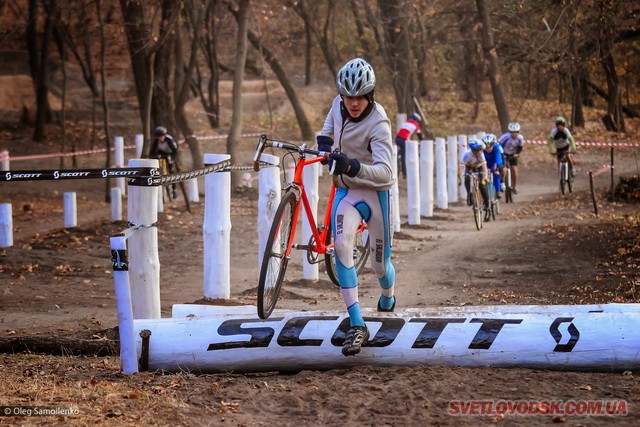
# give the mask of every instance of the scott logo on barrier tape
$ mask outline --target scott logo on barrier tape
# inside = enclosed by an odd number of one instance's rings
[[[103,169],[101,172],[102,176],[106,178],[107,177],[123,177],[136,175],[140,172],[137,170],[115,170]]]
[[[128,262],[127,251],[123,249],[124,250],[111,250],[112,266],[114,271],[128,271]]]
[[[67,172],[63,171],[61,172],[57,170],[53,172],[53,177],[54,179],[65,178],[77,178],[86,177],[90,175],[92,173],[89,171],[83,171]]]
[[[25,179],[38,178],[42,176],[44,174],[40,173],[14,173],[8,172],[4,175],[7,181],[14,179]]]
[[[414,349],[433,349],[449,324],[480,324],[467,347],[470,350],[489,350],[506,325],[520,325],[524,319],[466,318],[413,318],[408,321],[400,318],[379,318],[365,317],[366,322],[379,322],[381,325],[376,334],[371,337],[365,346],[370,347],[388,347],[402,334],[406,332],[405,324],[410,323],[425,323],[416,337],[412,331],[410,347]],[[248,319],[233,319],[222,322],[217,330],[218,337],[230,337],[226,341],[209,344],[207,350],[212,351],[242,348],[269,347],[277,333],[277,328],[268,324],[283,321],[283,317],[264,320],[252,318]],[[309,322],[334,322],[340,318],[337,316],[307,316],[290,318],[277,334],[276,343],[280,346],[320,346],[328,339],[334,347],[342,346],[349,327],[349,318],[345,317],[331,335],[313,337],[302,333]],[[570,325],[571,338],[568,344],[558,349],[558,345],[552,351],[571,352],[578,340],[580,334],[574,334]],[[551,337],[558,344],[561,336],[557,336],[557,325],[570,320],[566,318],[557,318],[552,324],[550,330]],[[308,338],[301,338],[304,334]],[[260,325],[250,326],[257,323]]]

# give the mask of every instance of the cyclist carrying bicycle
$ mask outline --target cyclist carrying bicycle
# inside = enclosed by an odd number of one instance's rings
[[[472,206],[471,191],[471,175],[474,171],[480,173],[480,186],[485,212],[489,207],[488,176],[487,162],[484,155],[485,142],[473,139],[469,144],[469,149],[462,155],[462,163],[465,167],[465,187],[467,191],[467,205]]]
[[[361,58],[355,58],[346,63],[337,74],[337,89],[339,94],[333,101],[321,133],[317,138],[318,150],[332,153],[327,161],[333,174],[333,181],[337,189],[333,207],[331,224],[333,229],[336,270],[342,293],[349,314],[350,326],[341,352],[346,356],[356,355],[369,338],[369,332],[362,315],[358,295],[358,280],[353,261],[355,233],[362,220],[366,221],[371,245],[371,266],[377,277],[382,292],[378,302],[378,312],[394,312],[396,301],[394,294],[395,270],[391,262],[391,248],[392,242],[390,189],[395,180],[392,171],[392,140],[391,123],[383,107],[373,99],[376,80],[372,66]]]
[[[556,119],[556,126],[552,130],[549,139],[549,150],[552,155],[555,153],[558,163],[566,154],[571,173],[571,178],[574,178],[573,157],[570,155],[578,150],[574,138],[566,126],[566,121],[564,117],[558,116]]]
[[[488,171],[493,174],[493,183],[495,190],[496,197],[500,200],[502,191],[501,184],[501,175],[504,163],[503,162],[503,153],[502,146],[497,143],[496,135],[492,134],[486,134],[482,140],[486,146],[484,150],[484,156],[486,160]]]
[[[172,136],[168,134],[167,128],[159,126],[154,129],[154,134],[155,138],[151,145],[149,158],[156,159],[165,159],[167,166],[167,173],[176,173],[175,162],[178,152],[178,146]],[[175,182],[172,186],[172,196],[174,199],[177,197],[176,186]]]
[[[524,142],[524,138],[520,133],[521,125],[517,122],[512,122],[508,124],[508,132],[503,134],[498,140],[498,142],[502,147],[504,152],[506,164],[505,165],[510,167],[512,172],[512,190],[514,194],[517,194],[516,186],[518,179],[518,159],[523,149]]]

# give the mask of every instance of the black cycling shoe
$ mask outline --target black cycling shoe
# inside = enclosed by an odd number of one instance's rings
[[[379,299],[377,307],[377,311],[380,312],[394,312],[394,311],[396,304],[396,298],[397,297],[393,296],[393,302],[392,306],[388,309],[382,308],[380,303],[380,299]]]
[[[512,187],[511,192],[512,190],[513,194],[518,194],[518,192],[515,187]]]
[[[352,326],[348,331],[342,348],[342,352],[344,356],[352,356],[357,354],[360,352],[361,348],[368,340],[369,336],[369,332],[367,326]]]

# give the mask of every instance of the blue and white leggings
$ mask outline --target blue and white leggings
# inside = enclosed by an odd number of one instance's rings
[[[358,282],[357,275],[354,265],[353,253],[355,233],[363,219],[367,224],[367,230],[369,234],[371,267],[378,278],[382,293],[379,303],[382,308],[390,308],[394,302],[395,269],[391,263],[392,233],[391,228],[391,200],[389,191],[379,191],[367,189],[354,189],[338,188],[334,200],[332,216],[332,226],[337,274],[343,297],[349,313],[351,326],[364,326],[364,320],[361,313],[358,295]]]

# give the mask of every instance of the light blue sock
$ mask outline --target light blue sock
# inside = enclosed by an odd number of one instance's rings
[[[348,311],[350,319],[350,326],[365,326],[365,323],[361,313],[360,304],[357,302],[352,305],[352,306],[348,308]]]
[[[379,301],[381,308],[385,309],[389,309],[392,307],[395,300],[395,296],[389,297],[387,297],[383,295],[382,294]]]

